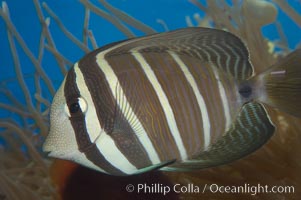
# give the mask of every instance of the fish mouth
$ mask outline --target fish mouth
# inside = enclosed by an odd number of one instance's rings
[[[76,152],[66,152],[55,150],[44,150],[46,151],[42,151],[47,155],[45,156],[55,158],[66,160],[72,160],[72,159],[76,154]]]
[[[53,157],[52,154],[54,152],[47,150],[48,151],[43,150],[44,154],[48,157]]]
[[[42,147],[42,151],[46,154],[47,157],[57,157],[57,155],[56,155],[54,150],[53,152],[53,148],[51,148],[48,144],[47,146],[47,138]]]
[[[47,145],[47,138],[44,142],[44,144],[42,146],[42,151],[48,155],[48,154],[52,152],[53,151],[49,149],[49,145]]]
[[[59,154],[58,152],[52,151],[44,151],[44,153],[45,153],[47,157],[57,158],[64,159],[65,155],[63,154]]]

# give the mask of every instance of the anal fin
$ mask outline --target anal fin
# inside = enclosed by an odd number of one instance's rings
[[[241,158],[253,152],[258,149],[267,142],[269,138],[273,135],[275,128],[269,118],[264,108],[261,104],[255,102],[251,102],[244,105],[241,110],[231,128],[226,134],[210,147],[208,151],[202,152],[191,159],[181,163],[176,163],[170,166],[161,169],[163,170],[170,171],[181,171],[205,168],[226,164],[230,162]]]

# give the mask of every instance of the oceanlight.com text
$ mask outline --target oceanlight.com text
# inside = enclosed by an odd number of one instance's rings
[[[289,186],[273,185],[273,186],[261,184],[260,183],[253,185],[247,183],[240,185],[230,185],[208,184],[200,185],[190,184],[182,185],[184,184],[165,185],[160,183],[146,184],[148,183],[135,184],[137,185],[129,184],[125,186],[126,192],[132,192],[148,194],[161,194],[165,195],[171,192],[180,193],[198,193],[202,194],[207,193],[235,194],[244,193],[252,195],[256,195],[262,193],[294,193],[295,191],[294,186]]]

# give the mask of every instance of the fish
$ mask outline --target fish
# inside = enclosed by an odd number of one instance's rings
[[[295,50],[261,73],[255,74],[247,47],[239,37],[227,31],[209,28],[192,27],[135,38],[113,43],[90,52],[77,62],[68,72],[54,97],[50,110],[50,130],[43,145],[43,150],[48,156],[72,161],[84,166],[110,175],[123,176],[147,172],[152,170],[179,171],[197,170],[226,164],[245,157],[260,148],[272,137],[276,128],[265,109],[266,105],[300,118],[301,114],[301,49]]]

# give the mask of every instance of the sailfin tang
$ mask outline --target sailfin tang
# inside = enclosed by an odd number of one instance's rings
[[[272,67],[267,71],[254,77],[256,88],[265,88],[257,94],[259,100],[272,106],[277,108],[282,111],[286,112],[297,117],[301,117],[301,48],[291,53],[282,60]]]
[[[244,105],[241,110],[236,120],[228,132],[214,144],[210,148],[209,150],[202,153],[183,163],[175,164],[164,168],[161,170],[170,170],[168,171],[177,170],[187,170],[205,168],[216,166],[228,163],[235,160],[239,159],[253,152],[262,146],[273,135],[275,128],[271,122],[264,108],[260,103],[251,102]]]

